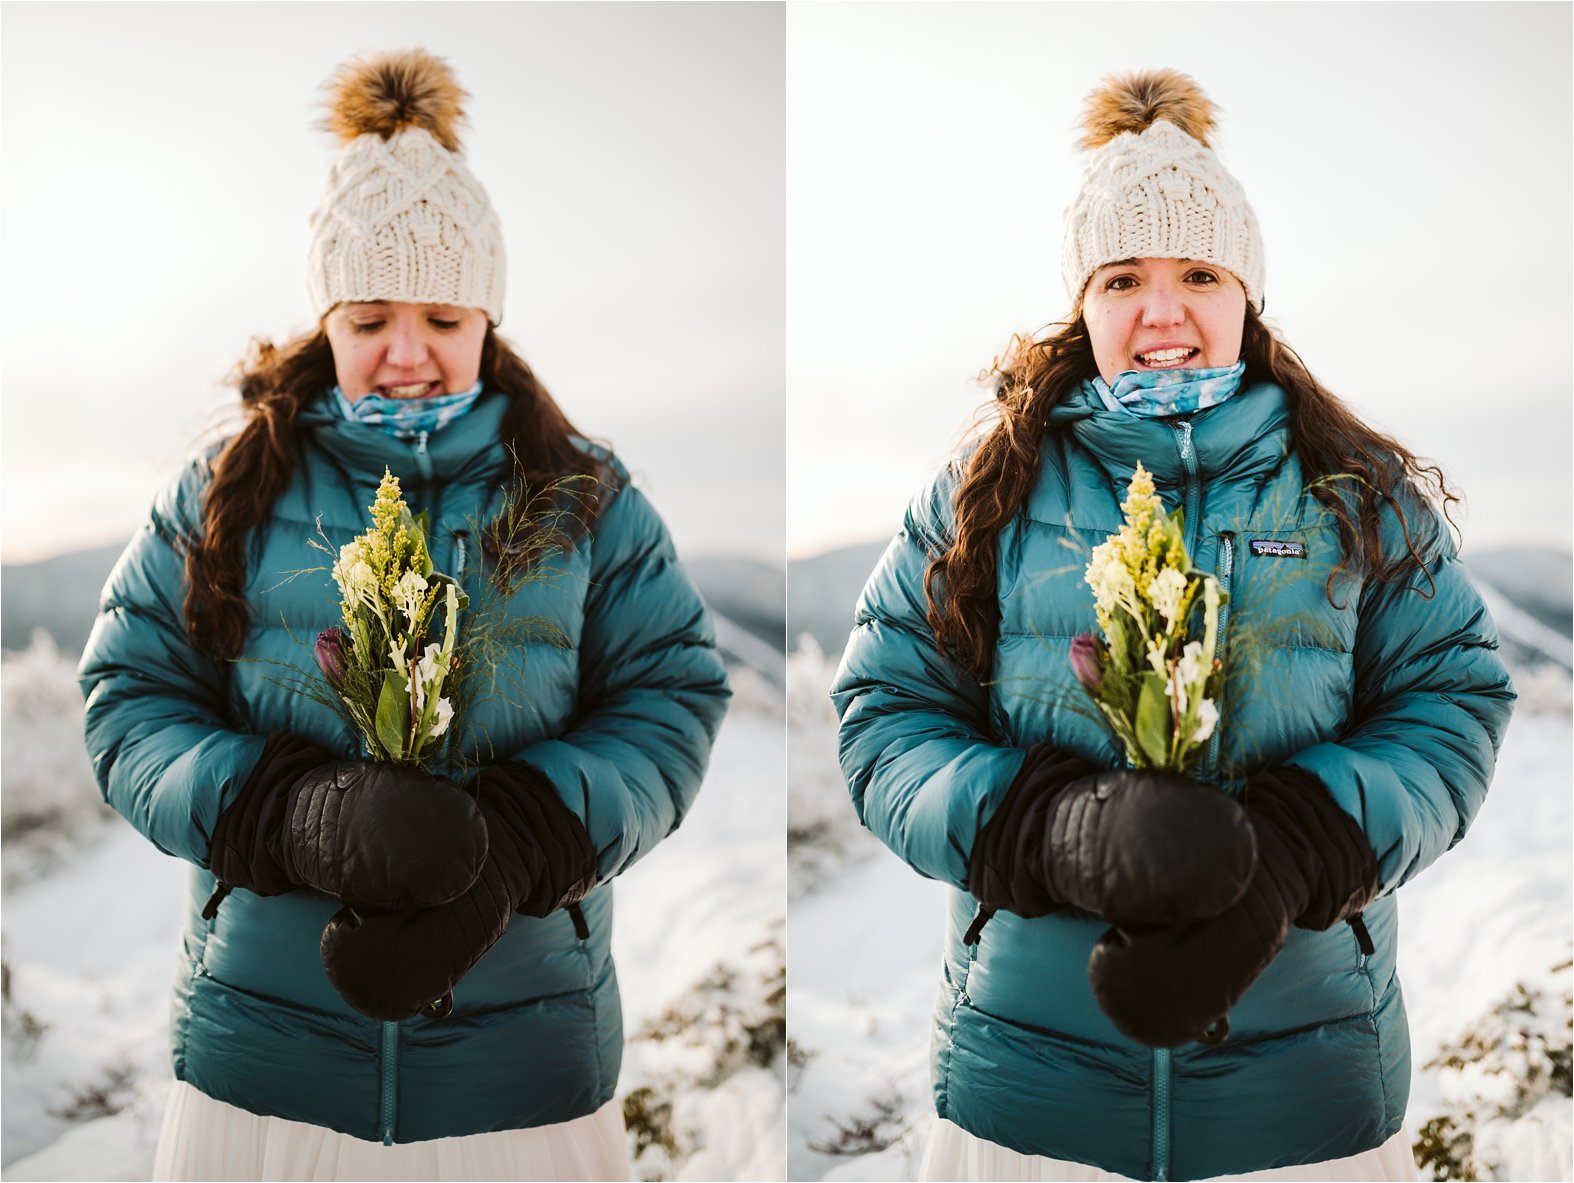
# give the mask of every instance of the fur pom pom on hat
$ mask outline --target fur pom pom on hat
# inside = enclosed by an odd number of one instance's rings
[[[344,141],[331,167],[321,204],[312,217],[307,282],[314,315],[320,317],[341,302],[379,300],[482,308],[494,325],[501,321],[506,267],[500,224],[485,191],[463,162],[457,128],[464,120],[463,102],[467,97],[447,63],[421,49],[366,56],[342,65],[329,84],[329,113],[323,125]]]
[[[1192,79],[1171,69],[1107,77],[1089,97],[1079,144],[1088,154],[1081,188],[1066,214],[1062,273],[1070,299],[1077,301],[1094,271],[1106,264],[1129,258],[1186,258],[1226,268],[1242,282],[1251,303],[1260,311],[1263,299],[1264,261],[1260,228],[1242,187],[1224,167],[1209,144],[1217,109]]]

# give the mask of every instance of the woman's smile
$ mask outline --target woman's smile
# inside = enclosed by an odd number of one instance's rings
[[[1156,370],[1178,368],[1183,368],[1202,352],[1195,346],[1177,346],[1163,345],[1137,353],[1134,357],[1135,368]]]
[[[411,399],[429,397],[442,393],[442,383],[436,380],[395,386],[377,386],[376,393],[385,397],[396,399]]]

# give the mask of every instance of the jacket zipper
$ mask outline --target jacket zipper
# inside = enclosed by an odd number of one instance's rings
[[[1154,1049],[1152,1067],[1154,1083],[1154,1127],[1153,1131],[1154,1179],[1159,1181],[1167,1180],[1170,1163],[1171,1085],[1171,1052],[1167,1049]],[[1217,576],[1226,595],[1233,595],[1234,555],[1235,536],[1231,531],[1220,534],[1220,550]],[[1217,775],[1223,719],[1222,710],[1210,742],[1205,761],[1210,775]],[[1219,610],[1216,654],[1222,658],[1227,632],[1230,599],[1226,598]]]
[[[1154,1181],[1167,1181],[1170,1162],[1170,1116],[1171,1050],[1160,1048],[1152,1051],[1152,1066],[1154,1078],[1154,1108],[1153,1127]]]
[[[428,450],[429,432],[423,431],[417,435],[417,446],[415,454],[416,463],[423,483],[431,481],[433,468]]]
[[[397,1022],[384,1022],[382,1036],[382,1069],[380,1119],[380,1126],[383,1144],[389,1146],[393,1145],[395,1124],[395,1110],[397,1075],[398,1036],[399,1026]]]
[[[1220,535],[1220,549],[1217,575],[1225,596],[1224,601],[1219,608],[1215,655],[1217,659],[1223,660],[1227,645],[1227,627],[1234,596],[1233,578],[1235,570],[1234,555],[1235,536],[1233,532],[1225,532]],[[1206,762],[1210,774],[1217,777],[1223,722],[1222,703],[1215,704],[1220,708],[1220,715],[1216,722],[1206,756]]]
[[[422,431],[416,436],[416,447],[414,455],[423,492],[429,498],[423,508],[427,511],[429,523],[434,529],[441,520],[440,499],[440,486],[432,485],[433,466],[428,447],[430,432]]]
[[[1186,481],[1183,493],[1183,510],[1185,521],[1186,542],[1188,554],[1195,554],[1200,533],[1200,508],[1201,490],[1196,453],[1193,445],[1192,426],[1189,418],[1171,422],[1177,433],[1177,443],[1179,454],[1186,476]]]
[[[1171,1053],[1169,1049],[1154,1049],[1152,1053],[1153,1105],[1152,1145],[1154,1161],[1154,1180],[1167,1180],[1170,1160],[1171,1088]],[[1173,421],[1179,455],[1186,476],[1182,504],[1188,554],[1195,554],[1201,530],[1201,488],[1190,420]],[[1226,536],[1225,548],[1221,555],[1221,564],[1229,564],[1233,559],[1232,536]],[[1216,759],[1218,732],[1217,726],[1208,755],[1210,761]],[[1225,610],[1221,607],[1219,630],[1223,636]]]

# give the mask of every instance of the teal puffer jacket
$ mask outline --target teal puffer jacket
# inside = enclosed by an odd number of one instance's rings
[[[1483,800],[1514,698],[1488,615],[1433,513],[1416,503],[1408,517],[1435,552],[1426,572],[1402,587],[1356,577],[1335,580],[1333,607],[1324,589],[1340,555],[1335,524],[1310,493],[1287,436],[1284,392],[1262,384],[1190,419],[1156,420],[1109,412],[1084,389],[1051,412],[1036,489],[998,539],[1000,628],[991,680],[982,686],[937,652],[925,619],[924,566],[950,540],[959,464],[950,465],[918,498],[866,587],[832,693],[841,717],[840,757],[861,820],[919,872],[952,885],[946,953],[933,1037],[934,1097],[939,1114],[977,1135],[1022,1152],[1082,1162],[1137,1178],[1188,1179],[1338,1158],[1376,1146],[1400,1128],[1410,1080],[1408,1033],[1397,976],[1395,889],[1460,840]],[[1374,951],[1365,954],[1352,926],[1292,933],[1284,950],[1232,1011],[1227,1042],[1154,1051],[1123,1038],[1098,1008],[1087,980],[1088,955],[1107,925],[1082,913],[1028,920],[1000,911],[965,945],[978,905],[966,890],[970,852],[1035,742],[1044,740],[1110,768],[1124,765],[1123,750],[1073,679],[1068,656],[1073,636],[1096,630],[1091,592],[1082,581],[1089,550],[1121,525],[1119,504],[1138,461],[1151,471],[1169,509],[1184,506],[1188,545],[1197,567],[1217,573],[1230,595],[1221,623],[1227,678],[1216,737],[1198,774],[1235,793],[1253,770],[1288,762],[1314,772],[1364,831],[1379,861],[1383,894],[1363,916]],[[1397,518],[1384,521],[1386,546],[1398,545]]]
[[[364,529],[385,464],[400,478],[411,509],[430,511],[432,562],[465,582],[475,605],[490,568],[478,534],[501,508],[510,465],[498,437],[507,399],[485,394],[471,411],[427,439],[408,443],[343,419],[326,399],[301,410],[297,468],[268,522],[249,537],[247,597],[254,619],[239,662],[217,663],[187,643],[184,624],[181,548],[198,530],[208,467],[198,462],[161,495],[108,581],[79,673],[86,695],[86,745],[107,800],[161,850],[193,863],[173,1024],[174,1074],[207,1094],[253,1112],[308,1122],[366,1139],[404,1142],[561,1122],[592,1112],[613,1096],[621,1054],[621,1014],[609,944],[613,893],[609,881],[677,827],[699,788],[728,693],[710,622],[657,514],[636,488],[604,493],[593,532],[550,563],[555,573],[520,588],[506,604],[510,615],[539,618],[563,631],[567,644],[533,643],[500,662],[498,695],[473,707],[483,762],[518,759],[542,771],[585,826],[599,857],[600,884],[577,907],[538,919],[515,914],[504,936],[456,988],[451,1015],[378,1024],[346,1007],[325,976],[317,944],[339,902],[307,890],[265,898],[237,889],[208,920],[201,913],[216,884],[205,864],[215,820],[243,787],[270,731],[293,731],[345,759],[359,756],[359,738],[329,709],[281,685],[292,674],[315,673],[311,646],[319,630],[339,623],[338,595],[323,555],[307,546],[319,528],[335,550]]]

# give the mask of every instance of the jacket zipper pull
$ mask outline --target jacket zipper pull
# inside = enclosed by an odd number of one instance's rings
[[[1357,940],[1359,949],[1363,956],[1368,957],[1375,955],[1375,946],[1365,925],[1362,912],[1348,918],[1346,922],[1351,928]]]
[[[590,935],[588,924],[578,903],[568,904],[566,910],[573,924],[576,938],[582,941],[588,940]]]
[[[233,889],[233,886],[222,881],[217,881],[217,887],[205,905],[201,913],[201,918],[206,921],[210,921],[214,919],[221,903]]]
[[[979,909],[972,922],[963,937],[963,945],[970,947],[976,946],[980,942],[982,929],[992,917],[995,910],[984,905],[980,905]]]

